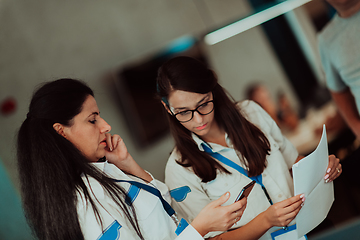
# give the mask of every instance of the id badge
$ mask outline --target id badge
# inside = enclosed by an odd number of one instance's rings
[[[293,224],[295,225],[290,226],[285,229],[281,229],[276,231],[272,233],[271,234],[272,240],[307,240],[307,236],[305,235],[299,238],[298,239],[296,228],[296,224]]]

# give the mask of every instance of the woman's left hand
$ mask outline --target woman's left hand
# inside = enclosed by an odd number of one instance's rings
[[[342,167],[340,163],[340,160],[334,155],[330,155],[329,158],[329,164],[326,173],[325,178],[324,176],[325,182],[330,182],[334,180],[338,177],[339,177],[342,172]]]

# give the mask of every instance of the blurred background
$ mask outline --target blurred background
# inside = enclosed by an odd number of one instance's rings
[[[95,92],[95,96],[103,118],[112,126],[112,132],[121,135],[135,160],[158,179],[163,181],[165,165],[174,143],[169,133],[164,112],[159,102],[154,98],[156,70],[166,60],[177,55],[186,55],[196,57],[215,70],[221,83],[238,102],[251,97],[261,105],[261,97],[269,106],[262,105],[276,120],[286,136],[292,141],[301,154],[305,155],[314,150],[320,138],[322,124],[327,123],[330,152],[346,157],[357,143],[354,137],[340,118],[327,90],[318,52],[316,36],[333,15],[335,11],[322,0],[286,0],[294,3],[292,11],[277,9],[281,1],[267,0],[152,0],[106,0],[102,1],[88,0],[69,1],[39,0],[35,1],[17,0],[1,0],[0,8],[0,201],[0,239],[30,239],[19,201],[19,185],[16,167],[16,133],[27,113],[30,99],[35,88],[43,82],[67,77],[85,80]],[[223,33],[227,26],[234,23],[244,30],[236,30],[229,35]],[[260,98],[254,94],[256,86],[261,86]],[[269,10],[281,11],[274,15]],[[17,228],[11,229],[15,220]],[[7,216],[14,218],[11,222]]]

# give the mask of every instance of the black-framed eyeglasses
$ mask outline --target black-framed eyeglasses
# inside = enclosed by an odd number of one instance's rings
[[[214,109],[214,100],[210,100],[212,101],[208,101],[200,105],[195,109],[193,110],[187,110],[179,112],[175,114],[172,113],[172,114],[179,122],[184,123],[189,121],[192,120],[195,111],[199,113],[201,115],[206,115],[211,113]]]

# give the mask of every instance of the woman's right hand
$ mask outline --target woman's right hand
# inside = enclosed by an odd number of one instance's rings
[[[124,142],[122,138],[117,134],[111,135],[113,134],[107,133],[105,134],[106,138],[106,142],[107,144],[106,151],[105,155],[108,161],[114,164],[118,165],[122,165],[127,164],[127,161],[131,161],[130,155]]]
[[[140,167],[132,157],[128,151],[126,146],[123,140],[120,136],[116,134],[112,135],[110,133],[106,133],[106,140],[107,146],[105,155],[107,160],[117,166],[121,170],[126,173],[134,175],[150,183],[153,179],[150,174],[149,174]]]
[[[264,213],[265,213],[265,218],[268,224],[269,228],[273,227],[274,226],[278,226],[283,227],[288,225],[296,216],[300,210],[302,206],[302,204],[305,200],[304,194],[300,194],[290,198],[274,204],[267,209]]]
[[[221,197],[205,206],[193,221],[191,225],[203,236],[212,231],[226,231],[238,221],[239,221],[246,207],[247,199],[245,198],[239,201],[227,206],[220,206],[228,200],[230,196],[229,191]]]

